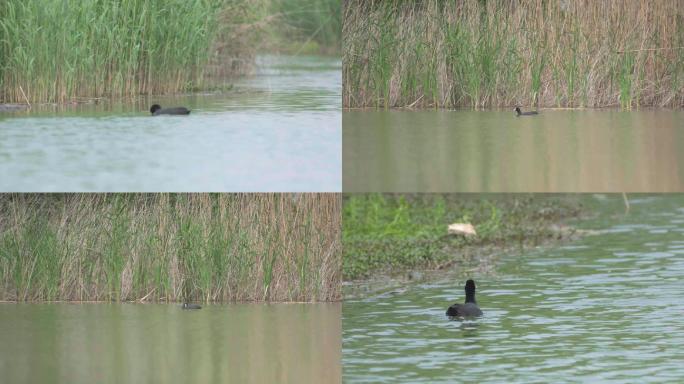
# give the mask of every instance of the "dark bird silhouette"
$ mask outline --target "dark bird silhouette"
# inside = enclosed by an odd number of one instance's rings
[[[523,116],[534,115],[538,115],[538,113],[537,111],[523,112],[521,111],[520,107],[516,107],[514,111],[518,114],[515,116]]]
[[[199,305],[195,304],[183,303],[182,308],[183,309],[190,310],[195,309],[199,309],[203,308]]]
[[[162,109],[160,105],[156,104],[151,106],[150,111],[153,116],[162,115],[186,115],[190,114],[190,110],[184,107],[180,107],[166,108]]]
[[[466,296],[464,304],[454,304],[447,309],[446,314],[448,316],[451,318],[460,317],[472,317],[481,316],[483,313],[477,305],[475,298],[475,290],[476,288],[475,283],[472,279],[468,279],[465,285],[465,292]]]

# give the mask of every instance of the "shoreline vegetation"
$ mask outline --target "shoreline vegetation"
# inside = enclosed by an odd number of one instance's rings
[[[453,1],[427,0],[420,2],[385,2],[348,0],[343,10],[343,107],[348,108],[374,107],[379,108],[484,108],[517,106],[556,107],[618,107],[628,109],[648,106],[678,108],[684,107],[684,9],[678,0],[646,2],[618,0],[588,2],[563,0],[555,1]]]
[[[0,194],[0,300],[16,302],[56,301],[241,302],[261,301],[282,302],[340,301],[341,297],[341,196],[337,194],[159,194]]]
[[[579,217],[585,212],[579,197],[568,195],[544,195],[506,194],[498,195],[438,194],[354,194],[343,196],[343,279],[352,289],[367,286],[391,284],[393,280],[414,280],[425,274],[461,270],[486,272],[493,267],[493,258],[497,255],[576,238],[584,233],[562,223],[567,220]],[[447,226],[453,223],[472,223],[478,234],[473,236],[447,234]]]
[[[157,1],[53,0],[37,1],[7,0],[0,3],[0,104],[70,103],[105,98],[119,98],[180,93],[214,88],[232,77],[248,74],[253,71],[255,55],[261,51],[297,54],[338,54],[341,49],[341,19],[339,0],[259,0]]]

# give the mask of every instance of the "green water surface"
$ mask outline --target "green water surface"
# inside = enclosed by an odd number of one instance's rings
[[[684,190],[684,110],[648,110],[630,111],[608,110],[542,110],[539,115],[518,117],[510,110],[404,111],[351,110],[343,112],[343,191],[348,192],[658,192],[675,192]]]
[[[339,304],[251,304],[207,305],[199,310],[183,310],[176,304],[11,304],[0,304],[0,382],[7,383],[274,383],[339,382],[341,373],[340,362],[341,329]]]

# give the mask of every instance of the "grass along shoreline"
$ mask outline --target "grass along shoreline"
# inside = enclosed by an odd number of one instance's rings
[[[246,301],[336,301],[340,299],[340,196],[336,194],[162,194],[7,194],[0,196],[0,300],[11,301],[193,301],[213,302]]]
[[[487,108],[499,106],[582,107],[619,106],[626,109],[642,106],[684,108],[684,9],[678,0],[643,2],[616,0],[591,2],[567,1],[450,1],[428,0],[421,2],[369,2],[349,0],[343,10],[343,107]]]
[[[409,272],[418,271],[424,272],[478,268],[488,268],[480,264],[481,259],[486,262],[494,254],[505,253],[572,238],[578,234],[573,229],[562,225],[564,220],[578,217],[584,211],[577,197],[565,195],[561,196],[549,195],[535,196],[520,194],[509,195],[449,194],[403,195],[356,194],[344,196],[343,211],[343,279],[353,285],[363,285],[370,282],[398,278],[405,278]],[[456,222],[470,222],[476,227],[477,236],[469,237],[447,234],[447,225]]]

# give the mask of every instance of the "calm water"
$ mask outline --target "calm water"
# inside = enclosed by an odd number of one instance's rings
[[[474,276],[478,284],[477,300],[484,312],[484,318],[465,322],[446,320],[445,311],[450,304],[463,301],[464,276],[415,286],[405,292],[345,302],[343,309],[343,377],[348,382],[582,382],[591,381],[632,382],[681,382],[684,377],[684,283],[684,196],[648,197],[633,201],[630,214],[624,217],[618,198],[598,203],[602,218],[585,224],[601,233],[560,247],[536,250],[519,256],[509,256],[494,276]],[[607,212],[606,206],[613,206],[615,214]]]
[[[341,333],[340,322],[340,304],[297,304],[211,305],[197,311],[183,311],[178,305],[130,304],[1,304],[0,309],[0,372],[4,383],[274,383],[338,383],[341,377],[340,356]]]
[[[585,192],[621,192],[625,191],[668,192],[684,190],[684,111],[658,110],[624,112],[615,110],[585,110],[565,111],[543,110],[540,115],[516,118],[514,111],[344,111],[343,116],[343,188],[345,192]]]
[[[341,191],[341,63],[339,59],[319,57],[287,57],[265,56],[258,59],[258,74],[235,84],[234,90],[222,95],[193,95],[170,98],[155,97],[132,104],[114,104],[72,107],[56,111],[49,107],[38,107],[31,111],[0,115],[0,191],[199,191],[203,192],[218,191]],[[154,103],[169,106],[184,105],[192,109],[191,115],[150,117],[149,106]]]

